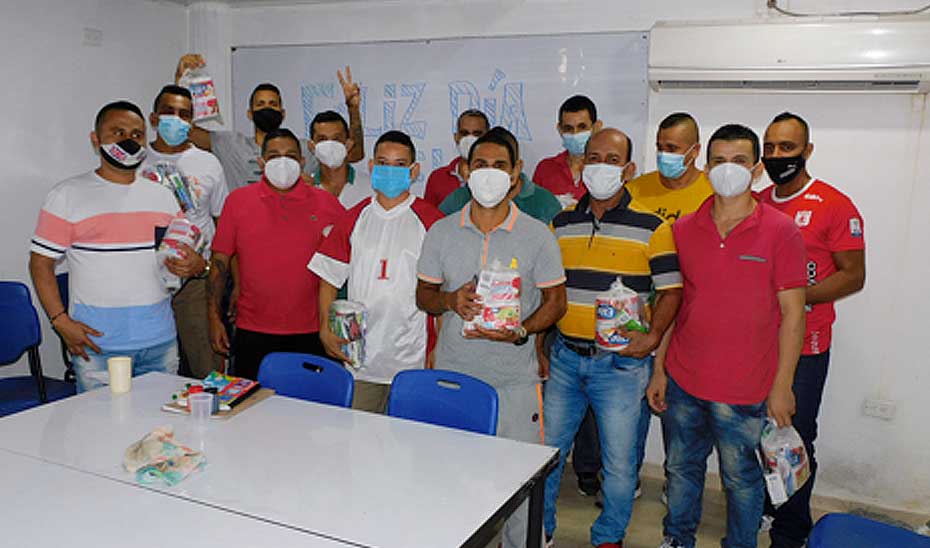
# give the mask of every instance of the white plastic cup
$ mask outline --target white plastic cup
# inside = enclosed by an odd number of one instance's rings
[[[188,404],[191,417],[198,428],[205,428],[209,420],[212,413],[213,403],[213,394],[204,392],[201,392],[188,395]]]
[[[132,359],[126,356],[110,357],[107,361],[109,377],[109,383],[110,389],[113,394],[120,394],[129,392],[131,388],[132,366]]]

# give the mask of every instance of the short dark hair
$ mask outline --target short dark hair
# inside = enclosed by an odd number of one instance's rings
[[[262,156],[264,156],[269,142],[275,139],[282,138],[292,139],[297,145],[298,150],[302,157],[303,153],[300,141],[295,134],[288,129],[284,128],[278,128],[266,134],[262,144],[261,151]]]
[[[468,157],[468,163],[472,161],[475,152],[481,144],[489,143],[496,144],[503,147],[507,150],[511,165],[515,167],[517,160],[517,155],[514,146],[508,138],[500,131],[489,131],[477,139],[470,149]]]
[[[565,100],[560,107],[558,113],[558,121],[561,122],[563,114],[567,112],[576,112],[587,111],[593,123],[597,121],[597,111],[594,102],[588,97],[581,95],[575,95]]]
[[[314,139],[314,129],[316,124],[321,123],[337,122],[341,124],[347,136],[349,135],[349,127],[345,119],[337,112],[330,110],[326,111],[320,112],[315,115],[310,124],[310,138]]]
[[[157,113],[160,100],[165,95],[175,95],[182,96],[192,101],[192,94],[188,89],[174,84],[170,84],[164,86],[157,94],[153,103],[153,112]]]
[[[95,131],[99,131],[101,124],[110,112],[119,111],[131,112],[138,115],[144,122],[145,118],[140,108],[133,103],[125,100],[120,100],[107,104],[99,110],[95,118],[94,126]]]
[[[804,131],[804,143],[807,144],[810,140],[810,131],[808,123],[803,118],[796,114],[786,111],[776,116],[769,125],[772,125],[776,123],[787,121],[796,121],[801,125]]]
[[[403,145],[408,148],[411,158],[411,164],[416,162],[416,152],[414,144],[411,138],[404,132],[396,130],[390,130],[380,136],[374,146],[373,151],[375,154],[379,146],[384,143],[395,143]]]
[[[260,84],[254,88],[250,95],[249,102],[249,110],[252,110],[252,106],[254,99],[255,95],[260,91],[269,91],[273,92],[278,96],[279,102],[283,99],[282,98],[279,88],[273,84],[265,82]]]
[[[457,129],[460,129],[461,127],[462,120],[467,117],[476,117],[482,119],[486,127],[490,128],[490,123],[488,118],[485,113],[478,109],[469,109],[464,111],[458,116],[457,121]]]
[[[675,112],[665,117],[659,124],[659,130],[664,130],[684,124],[692,125],[694,129],[697,142],[700,142],[700,138],[699,127],[696,120],[689,113],[683,112]]]
[[[518,161],[520,157],[519,147],[519,143],[515,136],[507,129],[501,126],[496,126],[488,131],[493,132],[499,134],[510,142],[513,147],[515,156]]]
[[[758,163],[760,156],[760,147],[759,138],[753,130],[745,126],[738,124],[727,124],[717,129],[713,134],[708,142],[707,149],[707,159],[710,160],[712,144],[716,141],[731,141],[746,140],[751,142],[753,153],[753,161]]]

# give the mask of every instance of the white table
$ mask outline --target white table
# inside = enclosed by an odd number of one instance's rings
[[[81,472],[58,465],[0,450],[0,483],[4,499],[0,522],[3,546],[42,548],[78,547],[119,548],[134,546],[142,548],[169,546],[215,548],[273,546],[303,548],[344,548],[351,545],[264,522],[161,493]]]
[[[163,492],[307,532],[364,545],[388,548],[483,546],[493,537],[494,529],[529,496],[531,520],[539,526],[529,528],[538,540],[541,523],[544,478],[556,461],[558,450],[373,414],[275,396],[228,420],[213,420],[203,435],[197,434],[188,418],[160,411],[161,404],[187,380],[180,377],[154,373],[133,379],[132,393],[115,396],[104,388],[0,419],[0,447],[120,481],[133,481],[120,465],[125,448],[157,426],[171,424],[181,442],[203,449],[208,461],[207,468],[174,487],[158,488]]]

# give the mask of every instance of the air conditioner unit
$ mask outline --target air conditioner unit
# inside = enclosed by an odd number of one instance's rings
[[[924,93],[930,92],[930,18],[887,20],[878,18],[870,21],[847,20],[789,21],[745,23],[673,24],[659,23],[650,31],[649,78],[653,90],[753,92]]]

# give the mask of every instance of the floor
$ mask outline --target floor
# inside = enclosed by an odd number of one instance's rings
[[[555,537],[555,548],[590,548],[589,528],[601,510],[594,505],[594,498],[579,495],[574,474],[568,464],[561,486],[558,508],[558,526]],[[662,520],[665,515],[665,507],[660,500],[662,481],[656,478],[643,477],[642,482],[643,496],[636,501],[632,518],[624,544],[624,548],[658,548],[662,540]],[[697,548],[719,548],[721,539],[725,532],[725,501],[722,491],[706,489],[704,499],[702,520],[698,533]],[[892,513],[876,513],[870,517],[886,521],[897,519],[910,526],[917,524],[915,515]],[[767,534],[760,534],[759,539],[759,548],[768,548],[769,540]],[[868,515],[870,508],[856,508],[840,509]],[[814,521],[827,512],[815,510]]]

